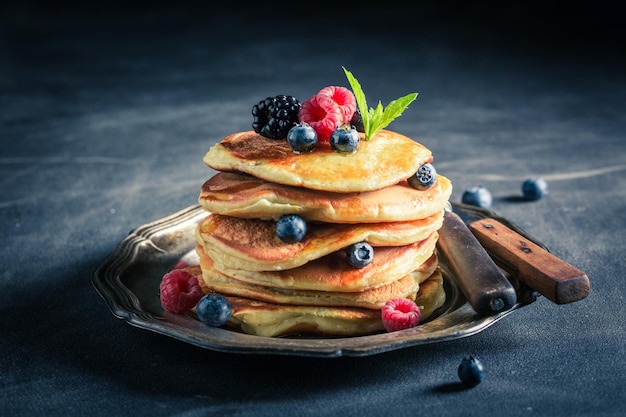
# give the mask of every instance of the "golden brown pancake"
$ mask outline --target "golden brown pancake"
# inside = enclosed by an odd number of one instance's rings
[[[398,183],[412,176],[422,164],[432,161],[432,154],[429,149],[408,137],[389,130],[381,130],[367,142],[363,137],[356,152],[348,154],[333,151],[328,143],[319,143],[311,153],[294,153],[286,140],[269,139],[251,131],[234,133],[210,148],[203,158],[206,165],[218,171],[240,171],[275,183],[333,192],[360,192],[381,189]]]
[[[355,268],[348,264],[345,254],[341,251],[335,252],[295,268],[277,271],[252,271],[224,266],[216,263],[204,250],[200,244],[196,249],[202,266],[207,273],[211,274],[215,271],[222,275],[252,284],[292,290],[311,290],[318,291],[351,292],[362,291],[391,283],[408,274],[418,272],[423,273],[423,278],[430,275],[438,263],[435,247],[437,238],[436,233],[427,239],[413,244],[397,247],[378,247],[371,263],[363,268]]]
[[[327,286],[328,290],[303,290],[291,287],[274,287],[255,282],[239,280],[224,274],[215,269],[211,258],[205,255],[199,247],[201,269],[202,273],[197,277],[202,287],[205,292],[213,291],[225,295],[239,296],[273,303],[299,305],[312,305],[345,306],[380,309],[387,300],[400,297],[415,300],[420,283],[428,279],[437,268],[437,260],[426,262],[411,273],[391,282],[359,291],[348,291],[343,287],[337,287]]]
[[[343,307],[295,306],[273,304],[240,297],[226,297],[229,301],[233,310],[229,324],[245,333],[258,336],[270,337],[318,334],[325,336],[355,336],[371,334],[384,330],[380,310]]]
[[[430,276],[427,280],[420,284],[419,290],[415,299],[415,302],[421,310],[421,322],[431,316],[437,308],[441,307],[446,302],[446,295],[443,283],[443,276],[439,267],[437,271]]]
[[[451,180],[439,174],[436,183],[425,191],[414,189],[404,180],[399,183],[376,191],[340,193],[314,190],[270,182],[244,173],[232,172],[219,172],[203,184],[198,200],[206,211],[213,213],[245,218],[276,219],[285,214],[297,214],[306,220],[336,223],[371,223],[414,220],[427,217],[443,210],[452,192]]]
[[[427,218],[412,221],[364,224],[347,224],[313,223],[308,225],[306,236],[299,242],[289,244],[282,241],[275,235],[275,222],[256,219],[244,219],[214,214],[210,214],[200,222],[196,230],[196,239],[217,264],[239,269],[254,271],[271,271],[291,269],[346,247],[354,243],[365,241],[374,246],[401,246],[424,240],[441,227],[443,219],[443,211]]]
[[[365,335],[384,331],[380,310],[352,307],[342,307],[278,304],[255,300],[249,298],[225,295],[232,307],[232,315],[227,326],[233,327],[249,334],[268,337],[286,336],[300,334],[313,334],[343,336],[354,336]],[[436,309],[443,305],[445,301],[445,293],[443,289],[443,278],[438,268],[430,278],[422,284],[416,300],[421,312],[421,322],[428,319]],[[199,268],[193,273],[198,273]]]

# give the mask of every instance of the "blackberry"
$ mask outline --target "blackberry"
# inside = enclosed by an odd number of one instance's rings
[[[359,109],[357,109],[354,113],[350,121],[350,125],[354,126],[358,133],[359,132],[364,133],[365,131],[363,119]]]
[[[293,126],[299,122],[298,114],[302,104],[293,96],[285,95],[278,95],[274,97],[268,97],[254,105],[252,108],[253,121],[252,126],[255,132],[272,139],[283,139],[287,137],[287,133]]]

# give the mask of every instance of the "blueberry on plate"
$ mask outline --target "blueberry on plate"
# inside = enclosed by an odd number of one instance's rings
[[[232,308],[228,300],[220,294],[214,293],[209,293],[200,298],[200,299],[196,305],[196,313],[199,319],[204,323],[211,326],[218,327],[226,323],[229,319],[232,313]]]
[[[436,183],[437,177],[437,173],[435,167],[430,163],[425,163],[419,167],[416,173],[407,179],[408,183],[414,188],[418,190],[425,190],[431,187]]]
[[[316,131],[308,123],[299,123],[293,127],[288,131],[287,138],[288,143],[295,153],[309,152],[312,151],[318,142],[318,136]]]
[[[275,232],[277,237],[286,243],[295,243],[301,241],[304,237],[306,235],[307,227],[305,220],[299,216],[294,214],[288,214],[280,217],[276,223],[276,227]]]
[[[356,151],[360,142],[360,137],[358,132],[355,127],[348,124],[343,124],[332,132],[329,140],[332,150],[342,153],[352,153]]]
[[[483,208],[487,208],[491,207],[492,201],[492,196],[489,190],[484,187],[480,185],[465,190],[462,195],[462,203],[470,205],[477,206]]]
[[[458,367],[458,375],[463,385],[469,388],[474,387],[483,381],[485,372],[482,363],[476,358],[470,356],[462,359],[462,360]]]
[[[350,245],[347,249],[347,256],[349,264],[355,268],[362,268],[370,264],[373,259],[374,253],[374,249],[369,243],[365,242],[360,242]]]
[[[536,178],[531,178],[527,179],[523,182],[521,187],[523,195],[525,200],[531,201],[535,201],[540,199],[544,197],[548,192],[548,187],[547,182],[542,178],[538,177]]]

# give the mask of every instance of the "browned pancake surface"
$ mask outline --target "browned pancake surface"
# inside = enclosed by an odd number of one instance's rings
[[[312,189],[339,192],[356,192],[376,190],[395,184],[412,176],[423,163],[432,161],[432,154],[429,149],[408,137],[392,131],[382,130],[368,141],[362,139],[356,152],[348,154],[333,151],[328,144],[320,143],[312,152],[297,154],[292,151],[286,140],[268,139],[252,131],[234,133],[209,149],[203,159],[208,166],[219,171],[240,171],[273,182]]]
[[[278,288],[293,290],[308,290],[342,292],[352,292],[365,290],[388,284],[408,274],[415,272],[422,273],[422,278],[429,276],[437,265],[438,261],[435,251],[437,236],[435,232],[429,238],[413,244],[396,247],[377,247],[372,262],[364,268],[355,268],[348,264],[344,251],[335,252],[295,268],[275,271],[253,271],[216,264],[200,244],[196,249],[201,263],[209,275],[209,281],[212,271],[245,282]]]
[[[426,190],[418,190],[410,186],[405,180],[385,188],[368,192],[356,192],[342,193],[314,190],[270,182],[247,174],[234,172],[219,172],[203,184],[198,200],[206,210],[213,213],[245,218],[275,219],[285,214],[296,214],[308,220],[336,223],[368,223],[415,220],[426,217],[443,210],[452,192],[452,186],[448,178],[439,175],[436,183]]]
[[[300,334],[315,334],[335,336],[360,336],[384,331],[380,310],[345,306],[343,307],[304,305],[288,305],[263,301],[237,296],[225,295],[232,307],[232,315],[227,326],[235,328],[249,334],[268,337],[289,336]],[[422,321],[429,319],[435,310],[445,303],[445,294],[441,272],[437,269],[431,277],[422,284],[416,300],[421,312]],[[199,267],[188,269],[195,274],[199,274]]]
[[[308,224],[306,236],[298,243],[284,243],[275,234],[275,222],[256,219],[245,219],[213,214],[209,214],[196,228],[196,239],[213,258],[215,262],[236,268],[257,271],[291,269],[358,242],[367,241],[373,246],[401,246],[417,242],[425,239],[442,226],[443,211],[427,218],[412,221],[364,224],[342,224],[316,223]]]

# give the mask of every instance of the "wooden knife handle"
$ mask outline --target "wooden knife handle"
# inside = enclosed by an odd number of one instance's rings
[[[501,267],[513,276],[557,304],[563,304],[573,302],[585,298],[590,290],[590,283],[586,274],[580,270],[562,260],[494,219],[488,218],[471,222],[468,227],[484,247]]]
[[[450,271],[456,278],[457,284],[475,311],[485,315],[492,315],[512,308],[517,303],[517,294],[515,289],[458,215],[452,212],[445,212],[443,224],[439,232],[438,245],[438,252]]]

